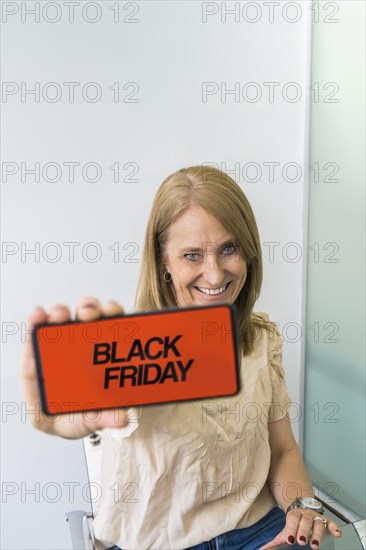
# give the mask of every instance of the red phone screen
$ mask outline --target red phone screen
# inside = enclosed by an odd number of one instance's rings
[[[48,414],[55,414],[178,401],[233,395],[239,391],[236,318],[234,306],[224,305],[174,309],[107,318],[91,322],[72,321],[59,324],[41,324],[34,327],[33,338],[43,410]]]

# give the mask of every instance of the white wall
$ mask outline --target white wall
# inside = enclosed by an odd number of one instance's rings
[[[116,3],[105,1],[75,5],[74,20],[64,2],[40,3],[39,22],[25,10],[36,7],[35,2],[3,2],[3,125],[3,225],[2,369],[3,515],[2,549],[63,549],[71,547],[63,515],[67,510],[88,506],[82,492],[86,478],[81,441],[71,442],[37,433],[25,421],[19,377],[19,357],[22,347],[22,328],[31,309],[38,304],[49,308],[55,301],[73,306],[81,296],[94,295],[102,300],[117,299],[130,311],[136,286],[144,230],[152,198],[163,178],[180,167],[211,162],[228,171],[235,166],[241,171],[235,176],[254,207],[264,248],[265,274],[263,290],[257,309],[267,311],[282,329],[286,326],[285,366],[290,392],[295,402],[300,403],[302,391],[301,374],[303,340],[295,326],[302,326],[303,312],[304,242],[306,231],[306,183],[310,15],[309,2],[283,3],[277,7],[261,2],[227,2],[226,8],[240,7],[239,13],[225,17],[222,2],[119,2],[120,20],[114,23]],[[238,88],[240,95],[209,95],[204,102],[202,95],[203,82],[213,83],[210,90]],[[97,163],[102,174],[98,182],[87,181],[94,177],[93,166],[81,173],[86,163]],[[40,181],[22,169],[33,167],[40,162]],[[69,100],[67,82],[76,82],[74,103]],[[39,101],[23,91],[34,87],[40,85]],[[120,165],[120,180],[114,183],[111,165]],[[58,163],[62,174],[58,182],[46,181],[57,177],[57,170],[47,163]],[[74,181],[70,181],[69,162],[77,162]],[[134,103],[122,102],[138,86]],[[75,501],[70,503],[70,483],[75,483]],[[96,243],[102,258],[93,263],[96,247],[87,243]],[[76,243],[74,261],[70,261],[70,242]],[[294,422],[295,436],[300,437],[301,422]],[[117,81],[120,87],[120,101],[114,102]],[[96,89],[102,93],[100,101],[92,102]],[[40,246],[39,256],[24,251]],[[269,163],[277,163],[272,182]],[[25,493],[37,483],[35,495]],[[58,101],[52,102],[56,92],[62,93]],[[123,181],[134,169],[136,173],[127,181]],[[255,182],[258,167],[263,173]],[[125,83],[137,83],[123,89]]]

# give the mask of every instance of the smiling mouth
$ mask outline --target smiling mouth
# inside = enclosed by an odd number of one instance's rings
[[[226,289],[230,283],[227,283],[227,284],[220,287],[216,289],[208,289],[203,287],[195,286],[195,288],[204,294],[213,296],[222,294]]]

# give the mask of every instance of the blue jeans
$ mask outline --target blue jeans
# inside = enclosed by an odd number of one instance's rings
[[[285,527],[285,514],[280,508],[276,507],[271,510],[267,515],[255,524],[247,528],[237,529],[227,532],[212,539],[212,540],[203,542],[186,550],[257,550],[262,546],[273,539]],[[284,544],[283,548],[290,550],[310,550],[310,545],[302,546],[296,544],[288,545]],[[108,550],[122,550],[117,545]],[[147,550],[145,549],[137,549],[140,550]]]

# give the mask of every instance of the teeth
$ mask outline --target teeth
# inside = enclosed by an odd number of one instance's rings
[[[201,287],[197,287],[200,291],[208,295],[217,295],[223,293],[227,286],[227,284],[217,289],[208,289]]]

